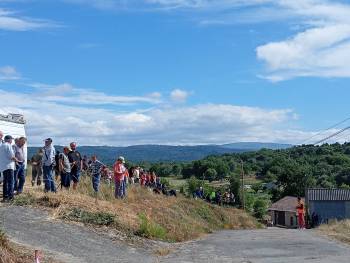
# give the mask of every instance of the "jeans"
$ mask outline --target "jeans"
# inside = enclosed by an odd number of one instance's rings
[[[9,199],[13,199],[14,193],[14,170],[10,169],[3,171],[3,198],[4,200]]]
[[[122,180],[116,179],[115,184],[115,198],[122,198],[124,197],[123,192],[123,185],[124,180]]]
[[[53,174],[53,169],[52,165],[50,166],[43,166],[43,178],[45,185],[45,192],[51,191],[52,192],[56,192],[55,181],[54,183]]]
[[[61,174],[61,189],[62,187],[69,188],[70,188],[71,181],[71,177],[70,173],[69,173],[62,171]]]
[[[71,173],[71,179],[72,179],[74,183],[78,183],[80,179],[80,170],[72,170]]]
[[[25,167],[24,163],[18,163],[20,164],[16,164],[15,178],[14,185],[14,190],[18,192],[18,193],[22,193],[25,181]]]
[[[95,192],[98,192],[99,190],[100,178],[101,178],[100,174],[94,174],[96,175],[92,175],[92,185]]]

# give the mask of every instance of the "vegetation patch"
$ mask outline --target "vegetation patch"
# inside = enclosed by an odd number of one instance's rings
[[[156,223],[151,221],[144,213],[142,213],[139,215],[140,223],[140,227],[138,231],[136,233],[141,236],[148,238],[154,238],[163,240],[166,239],[166,233],[167,235],[166,229],[163,228],[163,227]]]
[[[34,204],[36,200],[34,196],[29,193],[23,193],[17,196],[16,196],[13,202],[14,205],[21,206],[25,206],[32,205]]]
[[[110,226],[115,224],[116,222],[116,217],[113,215],[109,213],[105,212],[90,212],[83,210],[79,208],[74,208],[64,213],[62,217],[63,219],[70,220],[87,224],[90,224],[102,226]]]
[[[318,229],[319,232],[329,237],[345,243],[350,244],[350,220],[336,221],[337,220],[333,221],[328,224],[321,225]]]

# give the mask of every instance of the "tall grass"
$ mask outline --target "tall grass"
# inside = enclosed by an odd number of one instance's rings
[[[319,227],[318,230],[319,231],[324,234],[330,237],[338,240],[345,243],[350,244],[350,220],[345,220],[341,221],[333,220],[328,224],[324,224]]]

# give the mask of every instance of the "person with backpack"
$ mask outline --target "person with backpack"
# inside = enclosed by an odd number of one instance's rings
[[[62,152],[59,156],[59,163],[58,165],[61,178],[61,190],[64,186],[64,188],[69,189],[70,188],[71,180],[71,174],[70,176],[71,170],[71,165],[69,161],[68,155],[70,151],[69,147],[64,147],[63,150],[63,154]]]
[[[82,157],[79,151],[76,150],[77,146],[76,142],[71,142],[70,145],[71,150],[69,154],[68,153],[69,160],[71,164],[71,177],[73,181],[73,188],[75,191],[80,180],[81,170],[83,166],[83,162]]]
[[[45,188],[44,191],[47,192],[51,191],[52,192],[56,192],[56,188],[55,183],[53,176],[53,171],[55,164],[55,153],[56,155],[55,149],[51,142],[53,142],[51,138],[47,138],[45,141],[45,145],[43,149],[44,154],[43,155],[43,161],[42,159],[43,167],[43,179],[45,184]]]

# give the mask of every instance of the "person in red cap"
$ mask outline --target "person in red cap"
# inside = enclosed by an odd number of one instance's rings
[[[82,157],[79,151],[76,150],[77,146],[76,142],[71,142],[70,145],[71,150],[68,155],[69,161],[71,164],[71,178],[73,181],[73,188],[75,191],[80,180],[81,170],[83,166],[83,162]]]

